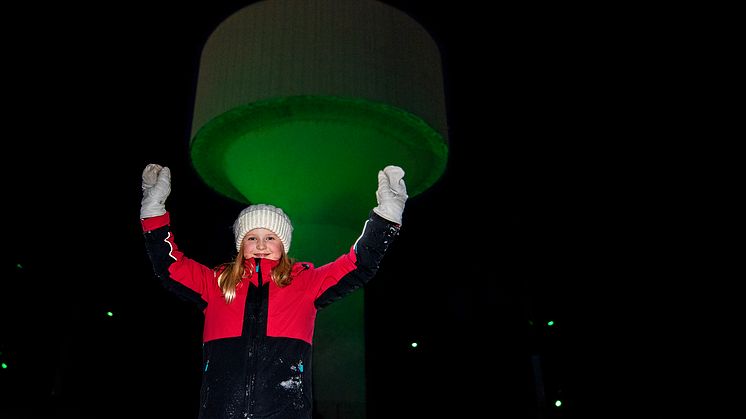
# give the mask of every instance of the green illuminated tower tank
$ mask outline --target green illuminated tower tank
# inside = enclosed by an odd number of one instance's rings
[[[445,171],[448,152],[448,136],[441,59],[438,47],[423,27],[405,13],[375,0],[264,0],[242,8],[217,25],[202,49],[192,123],[190,150],[193,167],[206,184],[227,197],[243,203],[270,203],[284,209],[295,225],[290,256],[318,264],[327,263],[348,250],[361,231],[368,213],[376,204],[377,171],[392,163],[404,168],[410,199],[433,185]],[[319,312],[314,341],[314,392],[317,410],[356,418],[365,416],[363,291],[359,291]]]

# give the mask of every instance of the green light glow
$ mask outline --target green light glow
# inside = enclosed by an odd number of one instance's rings
[[[236,108],[214,118],[200,129],[192,140],[191,155],[194,168],[209,186],[225,196],[244,203],[271,203],[285,209],[295,224],[313,223],[351,229],[342,236],[347,239],[356,233],[369,210],[375,206],[376,173],[386,165],[395,164],[404,167],[409,197],[419,194],[437,181],[445,169],[448,153],[446,143],[440,134],[415,115],[389,105],[358,99],[321,96],[294,96],[258,102]]]
[[[107,316],[111,317],[113,316],[113,312],[109,311],[106,312]]]
[[[9,366],[5,363],[3,361],[0,365],[2,369],[7,369],[8,367]]]

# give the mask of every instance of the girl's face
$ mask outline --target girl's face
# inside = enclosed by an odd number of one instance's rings
[[[243,255],[245,259],[254,258],[264,258],[272,260],[279,260],[282,256],[284,249],[282,242],[276,234],[269,230],[262,228],[257,228],[249,231],[243,238]]]

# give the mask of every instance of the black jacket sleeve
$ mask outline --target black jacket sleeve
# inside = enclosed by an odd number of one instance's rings
[[[353,246],[356,258],[356,268],[345,275],[338,283],[324,291],[315,301],[315,306],[320,309],[349,294],[353,291],[363,286],[376,275],[381,262],[389,247],[399,233],[400,225],[391,222],[370,211],[368,220],[366,222],[362,233]]]
[[[204,310],[207,304],[200,294],[172,278],[169,271],[169,267],[178,260],[174,255],[176,248],[171,236],[169,226],[163,226],[151,231],[145,232],[144,235],[146,251],[152,264],[154,273],[166,290],[174,294],[183,300],[195,303],[200,310]]]

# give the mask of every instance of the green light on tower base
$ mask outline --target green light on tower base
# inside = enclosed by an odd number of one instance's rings
[[[395,164],[404,167],[409,196],[414,196],[430,187],[444,172],[448,153],[445,141],[440,134],[415,115],[389,105],[358,99],[317,96],[297,96],[257,102],[231,110],[210,121],[199,130],[192,141],[191,156],[194,168],[209,186],[226,196],[243,203],[271,203],[285,209],[295,224],[313,223],[317,226],[326,224],[350,230],[335,238],[344,243],[354,237],[368,213],[376,204],[377,171],[388,165]],[[299,241],[291,250],[294,254],[304,256],[304,245]]]

